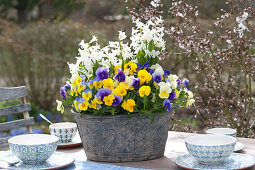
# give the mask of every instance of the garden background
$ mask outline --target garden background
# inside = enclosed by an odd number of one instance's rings
[[[73,121],[70,111],[66,110],[63,115],[56,111],[56,99],[60,99],[59,88],[65,84],[65,80],[70,76],[67,62],[73,62],[78,54],[78,45],[81,40],[89,41],[94,34],[98,37],[100,45],[106,45],[109,40],[117,40],[119,30],[125,31],[129,36],[133,25],[129,13],[130,9],[139,13],[139,9],[145,9],[152,6],[149,0],[130,1],[118,0],[0,0],[0,86],[20,86],[24,85],[28,87],[28,101],[33,106],[30,115],[36,119],[35,131],[39,133],[48,132],[48,124],[38,116],[40,112],[53,122],[68,121]],[[246,22],[250,30],[247,34],[248,38],[240,38],[240,43],[236,43],[231,50],[237,52],[232,54],[241,57],[237,60],[222,62],[219,57],[214,59],[218,61],[211,62],[200,69],[197,61],[198,53],[177,49],[175,45],[177,36],[166,35],[168,55],[160,62],[165,69],[169,69],[174,73],[190,80],[189,88],[195,93],[197,101],[195,105],[189,109],[181,108],[173,114],[169,129],[190,132],[203,132],[206,128],[218,126],[227,126],[238,129],[238,136],[254,137],[255,97],[254,70],[254,0],[227,4],[225,0],[207,0],[193,1],[184,1],[199,12],[195,24],[199,24],[200,29],[209,31],[215,28],[214,22],[219,20],[224,10],[231,11],[238,4],[238,10],[252,10]],[[158,8],[168,28],[177,24],[182,28],[185,17],[175,16],[169,10],[174,11],[171,0],[162,0]],[[219,77],[216,82],[222,84],[220,92],[215,91],[216,87],[206,78],[207,75]],[[23,129],[17,129],[1,135],[3,136],[14,135],[25,133]],[[0,108],[11,105],[16,104],[17,100],[0,103]],[[10,116],[6,117],[1,116],[0,123],[18,118]],[[236,27],[235,18],[230,19],[225,22],[230,26]],[[217,42],[218,47],[224,49],[228,41],[223,43]],[[227,28],[217,32],[218,36],[225,35]],[[197,31],[197,37],[204,37],[203,32]],[[224,86],[229,82],[229,77],[233,79],[230,86]],[[197,87],[209,87],[202,90]],[[249,45],[241,47],[241,43]],[[224,68],[230,68],[231,65],[231,70],[224,70]],[[183,35],[189,34],[189,29]],[[253,9],[248,9],[250,4]],[[211,61],[209,55],[207,61]]]

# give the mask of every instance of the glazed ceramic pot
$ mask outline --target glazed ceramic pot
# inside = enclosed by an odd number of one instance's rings
[[[49,128],[51,135],[55,135],[55,136],[59,137],[59,142],[64,143],[71,142],[71,141],[76,134],[77,130],[77,126],[76,123],[67,122],[63,122],[61,123],[55,123],[50,125]]]
[[[24,134],[26,135],[21,135],[13,137],[8,140],[8,142],[10,149],[23,163],[28,164],[40,164],[45,162],[56,150],[58,142],[58,137],[52,135],[40,134]]]
[[[224,163],[224,162],[230,155],[234,150],[236,143],[236,138],[232,137],[233,136],[217,135],[194,135],[196,136],[192,136],[185,139],[185,143],[188,151],[200,164],[211,165],[215,165]]]
[[[86,155],[89,160],[97,161],[110,162],[117,162],[140,161],[160,158],[164,156],[165,147],[168,134],[170,119],[170,112],[162,114],[155,114],[154,122],[151,122],[147,116],[142,118],[137,114],[125,115],[94,116],[86,114],[81,114],[72,111],[78,126],[79,133],[81,137]]]

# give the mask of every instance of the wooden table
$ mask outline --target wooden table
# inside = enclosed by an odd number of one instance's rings
[[[109,164],[121,166],[134,167],[138,168],[153,169],[163,170],[164,169],[179,170],[182,168],[179,168],[175,165],[174,160],[179,156],[183,154],[188,152],[185,145],[184,140],[186,137],[194,135],[195,134],[189,133],[179,132],[169,131],[168,135],[168,139],[166,144],[165,157],[154,160],[144,161],[138,162],[116,163],[107,163]],[[77,161],[87,161],[87,159],[84,151],[82,146],[80,147],[65,149],[58,149],[58,151],[68,153],[72,155]],[[251,155],[255,157],[255,139],[239,138],[238,137],[238,141],[243,143],[245,146],[244,150],[240,153],[243,153]],[[255,170],[255,168],[251,168],[251,170]]]

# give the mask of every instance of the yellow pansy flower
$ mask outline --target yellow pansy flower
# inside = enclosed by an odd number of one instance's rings
[[[100,97],[97,97],[93,100],[95,100],[97,104],[103,104],[103,102],[102,102]]]
[[[129,89],[129,86],[127,82],[121,82],[120,85],[122,85],[125,89]]]
[[[175,91],[175,99],[177,99],[179,97],[180,91],[179,92],[176,88]]]
[[[126,95],[127,93],[127,91],[124,85],[118,85],[114,90],[113,92],[114,94],[122,97]]]
[[[88,101],[92,96],[92,90],[91,89],[87,89],[82,93],[82,97],[86,100]]]
[[[93,101],[92,99],[90,106],[88,107],[95,109],[95,110],[99,110],[97,103],[98,102],[94,99]]]
[[[86,111],[88,108],[89,107],[89,103],[85,100],[84,99],[83,103],[79,104],[79,109],[83,111]]]
[[[128,112],[133,112],[133,108],[135,105],[135,101],[132,99],[128,99],[128,100],[123,102],[122,106],[124,109],[130,111]]]
[[[112,105],[113,101],[115,98],[113,94],[111,94],[103,98],[103,100],[105,103],[105,105],[110,106]]]
[[[71,87],[70,94],[72,96],[78,96],[78,92],[76,88],[74,88],[76,87],[72,85]]]
[[[110,78],[106,78],[108,79],[104,79],[102,83],[103,83],[103,88],[107,88],[111,90],[115,89],[114,88],[114,84],[112,79]]]
[[[115,66],[114,71],[115,76],[116,75],[118,71],[119,68],[121,68],[121,66]]]
[[[138,72],[138,76],[140,80],[140,82],[141,86],[144,82],[148,82],[147,83],[152,79],[152,75],[145,70],[141,70]]]
[[[149,86],[143,86],[139,88],[139,93],[140,97],[144,97],[144,95],[149,96],[151,89]]]
[[[88,87],[91,89],[93,89],[94,85],[93,87],[93,83],[88,83]]]
[[[101,88],[103,84],[102,85],[102,81],[94,81],[93,84],[94,87],[97,88]]]
[[[134,74],[135,71],[136,73],[137,65],[131,61],[128,62],[128,63],[124,65],[124,70],[129,70],[129,74],[132,75]]]
[[[77,91],[79,93],[85,89],[85,86],[80,83],[78,86]]]
[[[80,108],[78,106],[78,101],[76,100],[74,100],[74,105],[76,110]]]
[[[82,79],[79,75],[77,79],[77,80],[73,82],[73,85],[77,86],[78,85],[82,82]]]

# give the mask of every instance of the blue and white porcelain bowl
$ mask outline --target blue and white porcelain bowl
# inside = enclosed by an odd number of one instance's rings
[[[226,135],[236,137],[237,132],[236,129],[226,128],[211,128],[213,129],[209,129],[205,132],[208,134],[219,135]]]
[[[75,123],[67,122],[64,122],[60,123],[55,123],[50,125],[49,128],[51,134],[56,136],[59,137],[59,142],[64,143],[71,142],[71,141],[76,134],[77,130],[77,124]]]
[[[224,163],[224,162],[230,155],[233,151],[235,147],[236,143],[236,138],[232,137],[233,136],[217,135],[194,135],[196,136],[192,136],[185,139],[185,143],[188,151],[200,164],[211,165],[216,165]]]
[[[13,137],[8,140],[8,142],[10,149],[23,163],[28,164],[40,164],[45,162],[56,150],[58,142],[58,137],[52,135],[42,134],[24,134],[26,135],[21,135]]]

